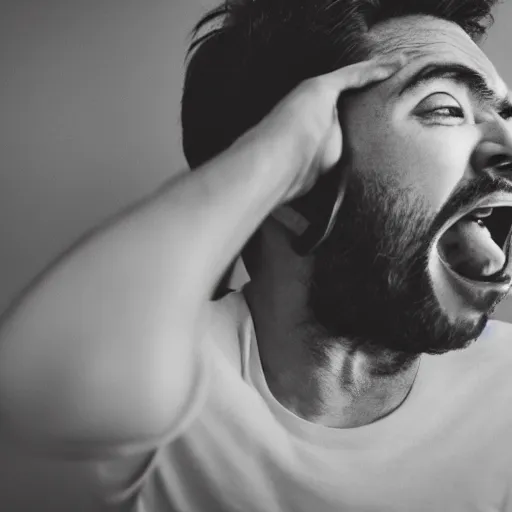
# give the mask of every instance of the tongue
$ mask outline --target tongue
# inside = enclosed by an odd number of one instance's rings
[[[487,228],[474,220],[463,218],[448,230],[441,239],[439,244],[441,255],[453,270],[466,277],[474,279],[481,279],[500,271],[505,264],[506,258],[503,252],[492,238]]]

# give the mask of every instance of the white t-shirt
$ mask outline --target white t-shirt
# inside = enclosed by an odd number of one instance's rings
[[[200,384],[183,422],[160,446],[139,478],[127,489],[113,498],[131,501],[136,512],[479,512],[512,512],[512,342],[510,325],[491,320],[481,338],[468,349],[439,356],[422,356],[417,378],[409,396],[400,408],[385,418],[366,426],[348,429],[329,428],[302,420],[283,407],[271,394],[264,378],[250,312],[241,292],[234,292],[222,299],[205,350]]]

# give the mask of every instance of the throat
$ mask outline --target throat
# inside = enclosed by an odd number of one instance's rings
[[[329,354],[327,363],[320,366],[302,366],[295,364],[293,372],[277,373],[273,372],[263,364],[266,381],[274,397],[286,408],[304,420],[334,428],[355,428],[372,423],[390,414],[402,405],[412,388],[419,366],[419,357],[409,361],[399,369],[385,372],[382,367],[382,357],[372,356],[380,363],[377,371],[373,359],[360,352],[347,353],[342,350]]]
[[[365,354],[357,353],[347,354],[333,358],[328,378],[324,382],[322,387],[323,405],[322,414],[314,420],[327,426],[341,428],[354,428],[372,423],[387,416],[400,407],[407,397],[413,385],[419,366],[420,359],[409,360],[399,368],[395,366],[384,371],[382,364],[386,357],[378,357],[378,365],[373,365],[374,360]]]

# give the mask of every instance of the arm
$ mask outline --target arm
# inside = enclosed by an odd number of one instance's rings
[[[97,457],[103,447],[121,452],[123,447],[159,437],[178,417],[197,378],[198,355],[209,315],[210,297],[218,280],[255,230],[275,207],[309,190],[322,172],[327,172],[341,157],[341,134],[335,107],[342,89],[360,87],[388,77],[404,63],[365,62],[303,83],[275,108],[261,123],[238,140],[231,148],[195,172],[180,175],[152,195],[87,236],[41,275],[5,315],[0,329],[0,434],[22,443],[49,446],[73,443],[75,456],[83,458]]]
[[[218,279],[262,220],[284,196],[287,186],[284,180],[279,181],[268,159],[274,152],[259,134],[248,133],[229,150],[197,171],[180,175],[148,198],[98,229],[56,262],[29,288],[17,305],[8,312],[0,333],[0,424],[17,437],[22,432],[33,441],[72,438],[88,444],[92,440],[114,443],[155,436],[172,423],[176,412],[182,408],[196,376],[195,357],[207,314],[208,300]]]

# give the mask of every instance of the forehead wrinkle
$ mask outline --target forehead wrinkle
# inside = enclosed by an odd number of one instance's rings
[[[415,41],[407,35],[402,35],[393,34],[387,39],[377,39],[371,35],[368,36],[372,56],[393,54],[397,52],[417,49],[422,47],[421,43]]]
[[[438,54],[440,46],[443,53],[449,53],[450,50],[463,53],[472,60],[476,60],[474,54],[456,44],[452,41],[448,40],[433,40],[427,37],[420,37],[416,36],[414,40],[394,34],[390,39],[382,41],[372,41],[373,44],[372,53],[376,55],[385,55],[403,51],[408,52],[414,51],[414,53],[428,55],[432,53]]]
[[[458,36],[466,37],[470,40],[469,36],[457,25],[449,21],[445,20],[429,15],[410,15],[406,16],[398,17],[379,22],[368,31],[367,36],[368,40],[373,46],[374,53],[388,53],[402,49],[406,50],[418,48],[435,43],[444,43],[448,40],[439,41],[440,35],[445,36],[455,29]],[[417,25],[421,22],[421,26]]]
[[[391,19],[380,22],[373,26],[366,35],[368,43],[371,47],[372,56],[391,54],[398,51],[404,51],[423,52],[436,51],[436,47],[441,46],[445,52],[448,47],[463,53],[470,58],[478,62],[478,53],[481,49],[460,26],[450,21],[428,15],[411,15]]]
[[[510,91],[481,49],[460,27],[448,21],[429,16],[411,16],[409,23],[402,19],[389,20],[373,27],[367,34],[367,38],[370,48],[371,56],[385,55],[385,56],[402,52],[417,54],[422,57],[434,56],[438,58],[443,54],[443,58],[452,62],[457,61],[470,67],[485,77],[487,82],[500,98],[511,98]],[[423,24],[420,28],[416,25],[419,21]]]

